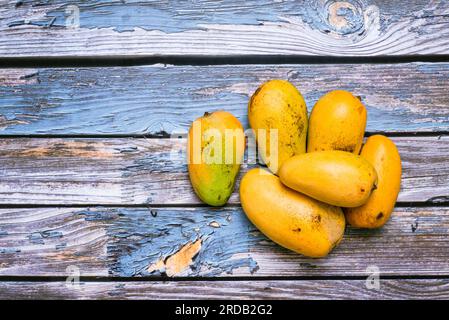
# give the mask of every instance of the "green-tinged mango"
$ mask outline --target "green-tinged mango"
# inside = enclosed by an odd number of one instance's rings
[[[338,150],[350,152],[358,155],[360,151],[363,141],[367,119],[367,112],[364,106],[359,99],[346,91],[340,90],[336,90],[328,93],[319,99],[312,110],[310,117],[307,147],[307,152],[323,151],[330,150]]]
[[[294,85],[287,81],[281,80],[273,80],[265,83],[260,86],[253,95],[249,102],[248,111],[249,123],[255,134],[258,146],[259,156],[272,172],[276,174],[284,161],[295,155],[304,153],[306,150],[306,146],[308,119],[306,104],[301,94]]]
[[[399,153],[394,143],[386,137],[381,135],[375,135],[368,138],[362,149],[361,156],[374,166],[378,175],[378,181],[376,190],[374,190],[366,203],[360,207],[344,209],[348,221],[353,227],[368,228],[378,228],[383,226],[389,219],[393,210],[400,190],[401,178],[401,161]]]
[[[243,128],[240,122],[230,113],[223,111],[218,111],[211,113],[207,113],[202,117],[194,121],[189,131],[187,152],[189,177],[192,185],[195,192],[202,201],[212,206],[221,206],[226,204],[234,189],[236,178],[239,172],[245,149],[245,140]]]
[[[286,248],[306,256],[314,258],[325,257],[343,238],[345,227],[345,219],[341,208],[329,205],[306,196],[286,187],[280,182],[279,178],[266,170],[257,168],[249,171],[243,178],[240,185],[240,198],[243,209],[250,221],[264,234],[273,241]]]
[[[377,174],[375,169],[368,161],[361,157],[344,151],[323,151],[299,155],[291,158],[284,163],[279,172],[280,180],[287,186],[297,191],[316,199],[329,204],[341,207],[357,207],[363,205],[368,199],[377,182]]]

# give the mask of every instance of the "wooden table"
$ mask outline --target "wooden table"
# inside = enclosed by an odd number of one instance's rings
[[[449,3],[445,1],[290,1],[286,0],[96,1],[57,0],[53,1],[5,0],[0,2],[0,207],[0,298],[99,298],[104,299],[159,298],[323,298],[332,299],[449,298]],[[321,95],[332,89],[346,89],[361,97],[369,112],[368,134],[385,133],[398,144],[404,167],[401,193],[392,220],[381,230],[370,231],[347,228],[345,239],[327,259],[308,259],[273,244],[249,223],[241,209],[236,191],[227,207],[215,209],[202,205],[192,192],[184,162],[185,138],[169,139],[172,132],[185,133],[191,122],[205,112],[220,109],[231,111],[247,126],[246,106],[250,95],[263,81],[274,78],[288,79],[303,91],[309,110]],[[376,267],[380,272],[380,289],[367,287],[366,279]],[[79,271],[82,283],[65,281],[75,279]],[[244,165],[242,174],[252,166]]]

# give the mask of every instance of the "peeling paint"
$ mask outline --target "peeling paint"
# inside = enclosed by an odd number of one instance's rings
[[[155,263],[152,264],[148,267],[147,272],[151,274],[152,273],[156,271],[161,272],[165,272],[165,264],[164,259],[160,259]]]
[[[54,0],[51,6],[47,4],[42,6],[39,10],[30,10],[31,1],[24,1],[21,7],[21,14],[7,20],[6,24],[10,27],[19,27],[26,24],[43,27],[47,27],[51,24],[56,27],[61,28],[65,26],[66,13],[65,8],[69,5],[77,5],[80,9],[80,27],[86,29],[111,29],[118,33],[132,32],[138,28],[148,31],[156,30],[167,33],[177,33],[191,29],[202,29],[201,25],[207,23],[216,23],[229,24],[230,18],[234,24],[258,25],[262,21],[279,21],[279,13],[286,12],[295,12],[298,4],[294,2],[284,2],[275,6],[273,10],[260,10],[261,6],[271,5],[270,1],[249,3],[245,2],[235,3],[217,3],[213,1],[192,1],[186,2],[160,1],[155,2],[127,1],[125,7],[122,1],[116,0],[109,1],[99,0],[84,3],[74,0],[66,0],[62,1]],[[222,10],[230,6],[240,8],[237,12],[230,10]],[[192,16],[194,10],[201,11],[201,15],[196,14]],[[253,14],[256,9],[258,15]]]
[[[108,246],[108,254],[115,263],[111,267],[112,275],[125,276],[139,276],[165,274],[172,276],[184,275],[193,276],[214,276],[228,274],[239,268],[246,268],[250,272],[256,272],[258,268],[257,263],[248,254],[251,245],[256,244],[260,238],[250,237],[248,231],[254,228],[242,213],[231,208],[212,209],[208,208],[184,209],[158,209],[157,217],[153,217],[146,212],[122,210],[124,214],[107,231],[113,240]],[[217,222],[222,227],[218,228],[209,225],[213,222]],[[232,214],[232,222],[227,221]]]
[[[19,120],[13,119],[8,119],[3,115],[0,114],[0,131],[2,131],[8,128],[8,127],[16,125],[21,125],[19,124],[25,125],[29,123],[28,121]]]
[[[214,221],[212,221],[209,225],[212,227],[216,228],[220,228],[221,226],[218,222]]]
[[[164,272],[170,277],[181,275],[188,267],[192,264],[193,260],[201,249],[202,240],[200,238],[194,242],[189,242],[183,246],[178,251],[171,255],[165,258],[160,260],[154,264],[150,265],[147,271],[151,273],[155,271]]]
[[[63,250],[67,247],[67,243],[60,243],[55,246],[55,250]]]
[[[44,230],[46,231],[35,232],[27,236],[31,243],[36,244],[45,244],[44,239],[58,238],[62,238],[63,236],[62,232],[58,231],[50,230]]]
[[[317,276],[343,274],[350,276],[364,273],[366,265],[380,263],[392,273],[438,272],[447,270],[448,253],[445,246],[440,246],[447,238],[449,222],[448,207],[430,207],[424,208],[398,208],[387,226],[381,230],[347,229],[347,235],[352,240],[341,245],[336,255],[332,255],[327,259],[309,259],[284,249],[270,241],[266,240],[266,246],[257,245],[252,239],[260,242],[264,238],[246,219],[239,208],[175,208],[158,208],[160,214],[154,219],[145,208],[90,208],[90,212],[97,211],[106,217],[109,210],[116,219],[103,224],[81,221],[78,210],[70,208],[2,210],[0,228],[8,227],[9,236],[0,239],[2,244],[0,263],[4,275],[35,276],[52,274],[56,276],[64,276],[66,265],[77,265],[84,276],[124,276],[127,272],[136,276],[150,276],[157,280],[159,275],[168,275],[164,270],[173,258],[174,271],[168,273],[175,277],[181,276],[192,277],[225,276],[229,273],[238,276],[276,276],[280,271],[287,276]],[[46,246],[30,245],[24,238],[23,228],[24,224],[48,231],[60,231],[65,234],[64,241],[51,232],[56,238]],[[215,230],[207,225],[213,221],[226,221],[227,216],[232,216],[232,223]],[[396,241],[397,246],[384,245]],[[413,227],[418,227],[413,234]],[[198,242],[201,238],[201,249]],[[153,268],[147,269],[154,263]]]
[[[100,210],[97,209],[93,210],[85,210],[77,212],[77,215],[85,217],[85,221],[108,221],[113,219],[118,215],[119,215],[118,211],[114,209],[106,210]]]

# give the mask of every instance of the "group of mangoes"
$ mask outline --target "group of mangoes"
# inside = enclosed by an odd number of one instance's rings
[[[368,113],[359,98],[346,91],[338,90],[327,93],[316,102],[308,120],[306,104],[300,92],[289,81],[273,80],[262,84],[252,96],[248,108],[249,123],[255,135],[260,159],[267,165],[268,169],[256,168],[247,172],[240,182],[240,198],[243,209],[251,222],[265,235],[282,246],[309,257],[324,257],[342,240],[347,220],[351,226],[363,228],[379,228],[387,222],[394,208],[401,184],[401,160],[395,144],[385,136],[377,135],[369,137],[362,149]],[[222,110],[202,116],[194,122],[189,132],[188,147],[189,175],[196,194],[207,204],[217,206],[225,205],[233,191],[245,150],[245,140],[242,124],[231,114]]]

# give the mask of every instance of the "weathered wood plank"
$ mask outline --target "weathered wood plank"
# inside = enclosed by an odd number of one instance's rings
[[[86,2],[78,0],[36,1],[28,0],[20,1],[11,0],[0,3],[0,57],[59,56],[104,56],[119,55],[124,56],[189,55],[285,55],[368,56],[431,54],[449,54],[449,22],[447,18],[449,6],[445,1],[425,1],[421,0],[388,2],[379,0],[353,1],[269,1],[263,0],[187,1],[113,1],[99,0]]]
[[[309,259],[282,248],[265,238],[247,219],[240,207],[216,208],[115,208],[93,207],[88,208],[58,208],[0,209],[0,276],[68,276],[78,269],[80,276],[110,276],[133,277],[146,276],[158,278],[184,276],[188,277],[279,276],[319,277],[324,276],[367,276],[377,267],[381,276],[449,275],[449,207],[396,208],[392,218],[383,229],[370,231],[347,227],[344,241],[325,259]]]
[[[291,80],[302,92],[310,110],[319,97],[330,90],[339,89],[348,90],[361,97],[368,109],[368,131],[401,131],[405,132],[426,131],[449,131],[449,99],[447,91],[449,84],[449,63],[411,63],[406,64],[395,64],[277,65],[203,66],[166,66],[156,65],[140,67],[61,69],[0,69],[0,134],[156,134],[162,131],[170,133],[175,130],[187,130],[191,122],[208,111],[224,109],[234,113],[247,128],[247,105],[250,97],[260,84],[267,80],[279,78]]]
[[[366,300],[389,299],[449,299],[449,280],[443,279],[428,279],[412,280],[408,279],[388,280],[380,279],[380,289],[368,289],[364,280],[332,280],[246,281],[192,281],[158,282],[154,281],[142,282],[80,282],[78,286],[70,286],[63,282],[0,282],[0,300],[21,299],[88,299],[125,300],[154,299],[158,300],[167,299],[174,300],[217,299],[236,300],[259,299],[298,299],[303,300],[314,299],[325,299],[336,300],[349,299]],[[273,314],[277,313],[273,309]]]
[[[194,194],[188,177],[185,153],[186,139],[164,139],[118,138],[110,139],[88,138],[8,138],[0,140],[0,203],[9,205],[40,204],[44,205],[49,204],[117,205],[124,204],[130,205],[199,204],[200,202]],[[402,191],[399,196],[399,202],[424,202],[433,203],[449,199],[449,135],[438,137],[395,137],[403,163]],[[236,191],[231,198],[230,203],[239,204],[238,195]],[[255,164],[244,163],[242,174]]]

